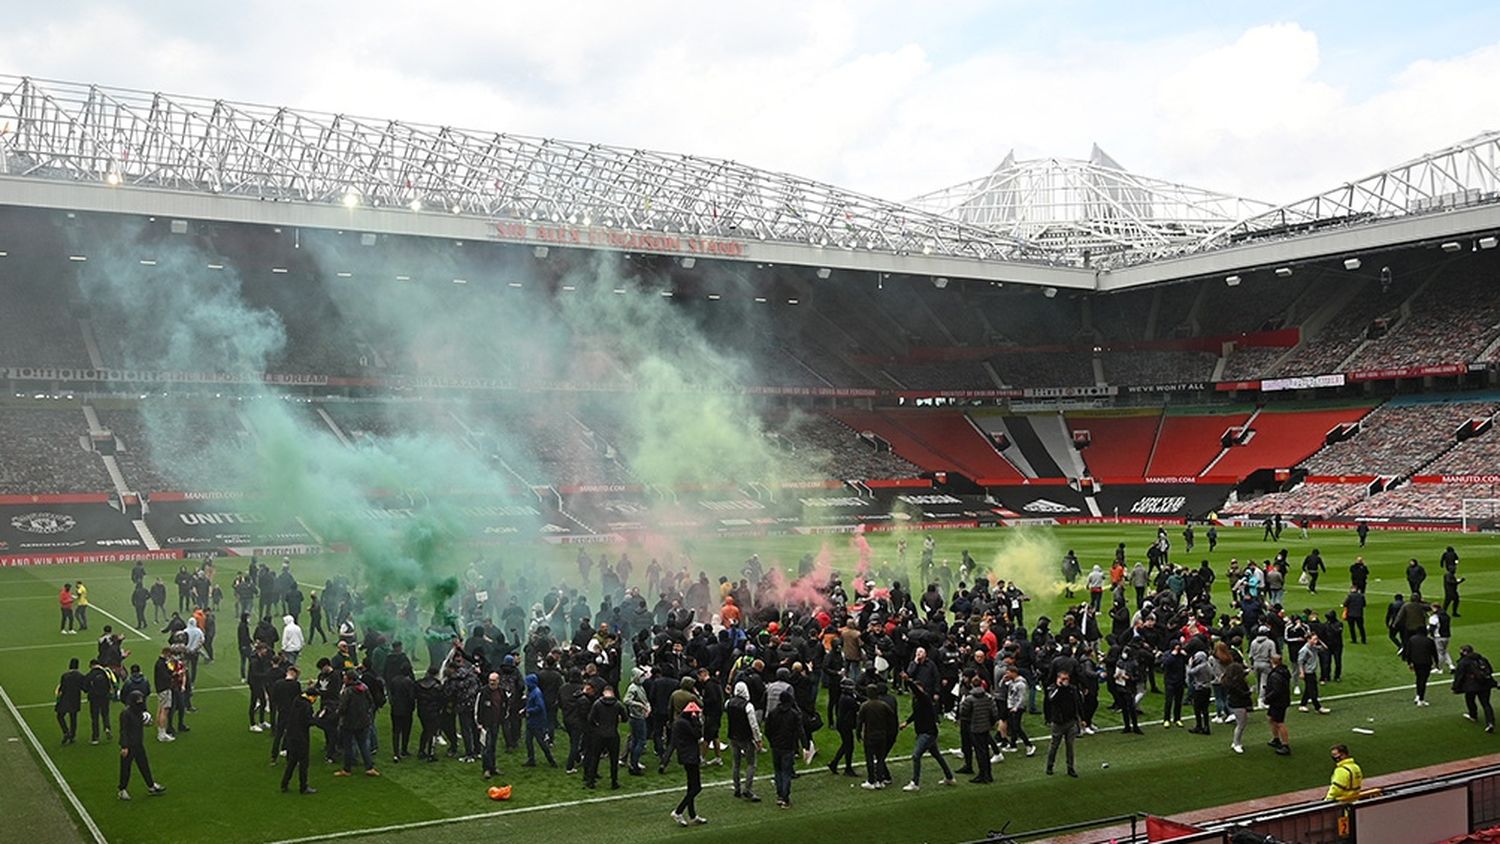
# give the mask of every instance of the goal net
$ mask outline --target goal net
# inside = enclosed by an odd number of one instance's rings
[[[1462,529],[1466,532],[1473,531],[1500,530],[1500,498],[1465,498],[1462,503]]]

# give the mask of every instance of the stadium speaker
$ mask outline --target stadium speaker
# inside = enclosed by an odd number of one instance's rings
[[[937,277],[933,279],[934,286],[938,289],[943,289],[947,287],[949,282],[949,279],[945,277]]]
[[[696,262],[696,258],[691,256],[680,258],[680,264],[683,269],[694,269]]]
[[[533,252],[534,256],[539,259],[543,259],[547,257],[549,253],[549,247],[542,245],[534,246]]]
[[[186,220],[175,220],[170,221],[170,230],[172,234],[187,234],[188,230],[188,224]]]
[[[1358,270],[1361,266],[1362,263],[1360,258],[1356,257],[1349,257],[1342,262],[1345,269],[1351,271]]]
[[[990,439],[996,449],[1000,451],[1003,451],[1011,446],[1011,442],[1005,433],[1000,432],[990,433]]]
[[[816,273],[817,277],[824,280],[828,279],[831,275],[831,269],[827,268],[819,268]]]
[[[1091,445],[1091,433],[1087,430],[1075,430],[1072,435],[1074,449],[1081,450]]]
[[[360,242],[361,246],[368,247],[375,246],[378,237],[373,233],[362,233],[360,236]]]

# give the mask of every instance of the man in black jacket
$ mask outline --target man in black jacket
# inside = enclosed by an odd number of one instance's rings
[[[1281,654],[1274,653],[1271,659],[1272,667],[1266,679],[1264,696],[1271,735],[1270,745],[1278,755],[1290,755],[1289,736],[1286,724],[1286,713],[1290,704],[1292,680],[1290,670],[1284,665]]]
[[[100,744],[100,731],[102,726],[105,740],[112,739],[110,712],[110,705],[113,692],[113,678],[98,660],[91,660],[89,673],[85,676],[85,688],[90,710],[91,736],[91,745]]]
[[[79,670],[79,658],[72,658],[69,662],[68,670],[60,676],[55,707],[56,717],[63,734],[62,745],[70,744],[76,742],[77,721],[86,685],[85,677]]]
[[[408,660],[405,671],[390,672],[390,662],[386,664],[387,673],[387,700],[390,707],[390,716],[392,727],[392,750],[393,762],[399,763],[403,757],[409,756],[409,746],[413,723],[413,717],[417,704],[417,691]]]
[[[1056,673],[1053,687],[1048,691],[1046,711],[1051,729],[1051,737],[1047,759],[1046,774],[1053,775],[1059,743],[1065,744],[1068,776],[1077,777],[1074,752],[1083,704],[1078,689],[1072,685],[1070,672],[1062,669]]]
[[[584,783],[587,788],[596,788],[601,757],[607,757],[610,765],[611,789],[620,789],[619,774],[620,749],[619,726],[624,718],[623,710],[620,706],[613,687],[605,684],[602,688],[600,697],[590,707],[587,726],[588,738],[584,766]]]
[[[1493,734],[1495,727],[1495,718],[1490,699],[1492,691],[1496,684],[1491,663],[1470,645],[1465,644],[1460,650],[1460,659],[1455,668],[1452,692],[1464,694],[1467,711],[1464,717],[1473,722],[1477,722],[1476,704],[1482,705],[1485,717],[1485,731]]]
[[[1435,644],[1424,629],[1418,629],[1408,640],[1402,654],[1415,676],[1416,692],[1414,704],[1420,707],[1429,705],[1426,699],[1426,692],[1429,678],[1437,658],[1437,652]]]
[[[791,804],[790,797],[796,758],[802,743],[802,713],[796,704],[794,694],[790,691],[782,691],[776,707],[768,713],[765,733],[772,752],[773,774],[779,807],[786,808]]]
[[[1309,577],[1308,588],[1311,593],[1317,593],[1317,582],[1320,574],[1326,571],[1326,566],[1321,556],[1319,549],[1315,548],[1305,558],[1302,566],[1304,574]]]
[[[271,683],[267,695],[274,725],[273,730],[273,742],[271,750],[271,765],[277,765],[280,755],[287,746],[287,727],[286,716],[291,706],[301,697],[300,670],[295,664],[286,667],[284,676]],[[311,716],[307,724],[311,724]]]
[[[480,690],[474,705],[474,718],[481,735],[481,756],[484,779],[490,779],[498,773],[496,765],[496,751],[497,741],[506,710],[510,705],[505,691],[501,686],[501,676],[497,671],[489,674],[486,686]]]
[[[283,738],[287,760],[280,787],[282,792],[287,792],[294,769],[299,778],[299,792],[303,794],[315,794],[316,789],[308,785],[308,774],[310,758],[310,728],[314,719],[313,702],[317,695],[315,689],[309,687],[306,694],[297,694],[285,704],[278,725],[278,734]],[[288,679],[293,679],[297,668],[293,665],[288,672]]]
[[[145,611],[150,598],[150,592],[138,581],[132,589],[131,602],[136,614],[136,627],[143,628],[147,625]]]
[[[438,673],[439,669],[437,665],[431,665],[427,669],[423,677],[415,683],[414,695],[417,716],[421,724],[421,732],[419,738],[418,758],[427,762],[436,762],[435,749],[435,740],[441,724],[446,703],[446,696]]]
[[[372,722],[374,707],[368,688],[354,671],[344,673],[344,687],[339,696],[338,717],[344,745],[344,763],[342,769],[335,772],[335,776],[349,777],[357,749],[367,776],[378,777],[381,773],[375,768],[370,743],[370,727]]]
[[[132,766],[136,767],[147,784],[149,794],[156,796],[165,793],[165,787],[155,780],[151,773],[144,742],[144,730],[151,718],[145,707],[145,696],[139,692],[132,692],[127,696],[126,705],[120,716],[120,771],[118,797],[122,800],[130,800],[128,785]]]

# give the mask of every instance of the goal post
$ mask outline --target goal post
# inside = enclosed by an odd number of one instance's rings
[[[1463,532],[1500,529],[1500,498],[1465,498],[1462,502],[1462,528]]]

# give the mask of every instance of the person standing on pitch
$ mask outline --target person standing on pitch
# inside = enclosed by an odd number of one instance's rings
[[[1496,684],[1491,663],[1471,646],[1466,644],[1460,648],[1460,659],[1455,669],[1452,690],[1464,695],[1467,711],[1463,716],[1472,722],[1477,721],[1476,704],[1482,706],[1485,717],[1485,731],[1493,734],[1495,727],[1495,718],[1490,699],[1492,691]]]
[[[313,701],[318,697],[315,688],[310,686],[305,694],[297,694],[287,704],[278,723],[278,730],[282,738],[286,754],[286,766],[282,776],[280,790],[287,793],[295,769],[299,780],[299,793],[304,794],[315,794],[316,789],[308,785],[308,774],[310,758],[310,729],[314,716]],[[295,683],[297,668],[290,666],[287,679]]]
[[[598,699],[594,701],[588,711],[589,751],[586,755],[585,766],[585,786],[591,789],[596,788],[601,759],[608,758],[612,791],[621,788],[619,780],[620,748],[619,725],[628,719],[625,710],[620,706],[613,686],[604,683]],[[530,725],[528,724],[528,753],[530,750]],[[547,757],[551,763],[550,750]],[[529,680],[536,675],[527,675]]]
[[[1056,675],[1053,686],[1047,693],[1047,710],[1051,731],[1051,736],[1047,760],[1046,775],[1053,775],[1059,744],[1064,744],[1066,749],[1065,758],[1069,777],[1078,777],[1075,762],[1075,741],[1077,736],[1082,702],[1078,689],[1071,684],[1071,674],[1067,671],[1059,671]]]
[[[1451,607],[1451,617],[1461,617],[1459,610],[1459,604],[1460,598],[1458,588],[1465,580],[1457,575],[1458,556],[1452,546],[1448,546],[1441,559],[1441,563],[1444,571],[1443,577],[1444,597],[1442,608],[1445,612]]]
[[[743,680],[735,683],[733,694],[724,708],[731,750],[734,796],[755,803],[761,802],[761,798],[754,793],[753,787],[757,765],[757,754],[764,747],[756,710],[750,702],[748,685]],[[742,765],[745,765],[745,778],[741,780]],[[852,745],[849,752],[852,757]]]
[[[1408,640],[1402,656],[1414,674],[1416,690],[1414,704],[1419,707],[1429,705],[1426,696],[1428,681],[1437,658],[1437,648],[1424,629],[1418,629]]]
[[[78,625],[78,630],[88,630],[88,613],[89,605],[87,589],[83,582],[79,580],[74,582],[75,606],[75,614]]]
[[[74,613],[75,600],[71,583],[66,583],[60,591],[58,597],[61,614],[61,631],[63,635],[77,634],[74,625],[75,618]]]
[[[706,824],[709,820],[697,813],[695,799],[702,792],[700,743],[702,738],[702,729],[699,719],[702,710],[698,703],[690,701],[683,708],[671,726],[671,748],[676,751],[676,755],[686,774],[686,788],[685,795],[671,814],[672,819],[682,826],[687,826],[691,823]]]
[[[914,725],[916,739],[913,754],[913,774],[911,780],[902,791],[913,792],[920,790],[922,756],[930,754],[940,767],[944,775],[943,784],[951,786],[956,784],[953,772],[944,758],[938,743],[939,737],[939,717],[930,691],[918,683],[914,688],[911,713],[899,729]]]
[[[1283,663],[1282,656],[1278,653],[1272,655],[1272,667],[1265,684],[1264,697],[1271,736],[1270,745],[1278,755],[1290,755],[1289,736],[1286,725],[1286,713],[1290,705],[1292,680],[1290,671]]]
[[[79,658],[71,658],[67,672],[61,675],[57,689],[55,707],[56,717],[63,734],[63,745],[76,742],[77,722],[86,684],[85,677],[79,670]]]
[[[765,733],[772,754],[774,786],[776,790],[778,807],[785,809],[790,807],[790,798],[797,754],[801,746],[803,731],[802,713],[795,703],[794,693],[788,689],[780,692],[777,708],[768,711]]]
[[[103,729],[105,740],[112,740],[110,710],[110,705],[113,694],[113,683],[110,673],[96,660],[90,660],[90,670],[83,680],[90,710],[91,745],[98,745],[100,741],[100,730]]]
[[[155,780],[151,772],[144,742],[144,730],[152,718],[145,708],[144,695],[137,690],[128,694],[125,708],[121,711],[119,736],[120,753],[119,800],[131,800],[128,788],[132,766],[138,769],[142,778],[148,784],[148,793],[154,797],[165,793],[165,787]]]

